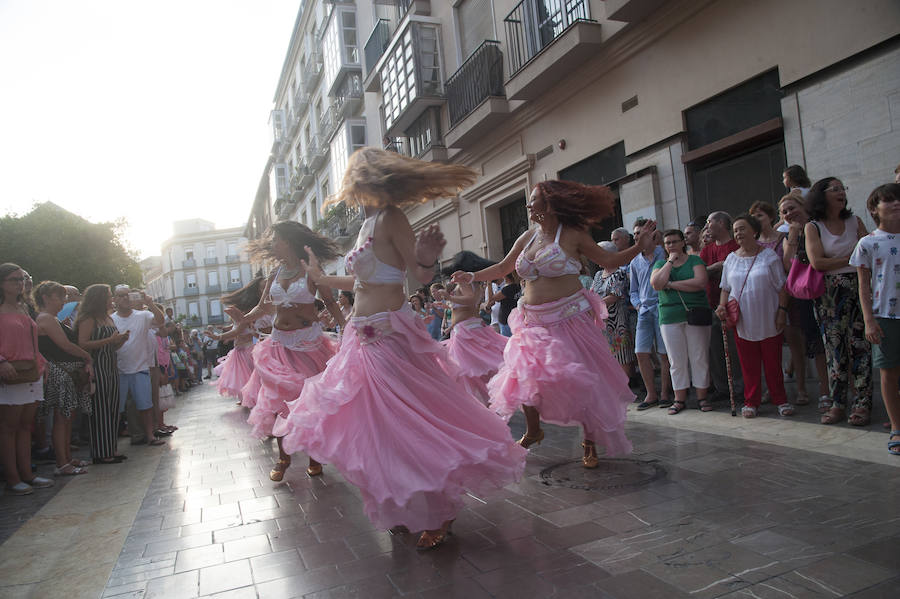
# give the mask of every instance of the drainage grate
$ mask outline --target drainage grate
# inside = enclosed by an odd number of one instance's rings
[[[655,461],[642,461],[630,459],[601,459],[597,469],[584,469],[580,459],[554,465],[542,470],[539,475],[542,483],[548,486],[585,490],[607,490],[640,487],[665,477],[667,471]]]

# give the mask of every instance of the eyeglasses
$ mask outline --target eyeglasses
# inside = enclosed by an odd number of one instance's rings
[[[849,191],[849,186],[846,186],[837,185],[833,186],[827,187],[825,191],[829,192],[838,193],[844,191]]]
[[[14,282],[21,283],[25,281],[25,277],[8,277],[3,281],[8,282]]]

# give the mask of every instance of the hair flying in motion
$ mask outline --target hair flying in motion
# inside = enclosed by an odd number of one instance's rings
[[[247,248],[252,261],[259,262],[277,262],[273,247],[275,235],[287,242],[296,256],[302,260],[309,260],[308,256],[304,246],[309,246],[321,262],[327,262],[337,259],[341,254],[339,249],[335,242],[304,225],[295,221],[280,221],[270,226],[262,238],[249,242]]]
[[[540,197],[546,201],[549,211],[555,215],[559,222],[565,226],[577,228],[585,228],[597,225],[614,214],[615,206],[615,196],[608,187],[604,186],[585,185],[577,182],[558,180],[550,180],[537,183],[535,187],[539,191]]]

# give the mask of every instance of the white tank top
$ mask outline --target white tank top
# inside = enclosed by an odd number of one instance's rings
[[[820,237],[823,247],[825,258],[831,258],[845,256],[852,254],[858,242],[857,231],[857,220],[856,216],[851,216],[844,220],[844,232],[840,235],[833,235],[821,221],[814,221],[818,227]],[[826,271],[826,274],[832,274],[855,273],[857,268],[849,265],[837,269]]]

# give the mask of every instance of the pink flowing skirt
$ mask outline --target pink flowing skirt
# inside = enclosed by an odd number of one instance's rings
[[[290,404],[290,414],[276,424],[276,434],[283,434],[283,446],[287,452],[302,450],[315,460],[335,466],[346,479],[361,490],[366,515],[381,529],[403,524],[411,530],[437,529],[463,507],[462,496],[467,489],[482,494],[518,480],[524,470],[526,451],[514,443],[507,425],[462,388],[442,346],[433,340],[408,305],[398,310],[349,320],[339,350],[322,374],[308,381],[298,399]]]
[[[485,326],[481,318],[473,317],[453,325],[450,339],[444,342],[450,359],[457,367],[461,376],[460,380],[470,393],[487,405],[489,400],[487,384],[491,377],[496,374],[503,362],[503,353],[508,339],[489,326]]]
[[[311,328],[299,331],[280,331],[273,329],[273,335],[255,345],[253,350],[254,372],[260,386],[248,420],[252,427],[251,433],[260,438],[272,435],[277,414],[287,415],[287,403],[298,396],[309,378],[323,371],[327,362],[335,353],[338,345],[331,337],[321,333],[319,326],[315,332]],[[301,340],[290,339],[297,336],[305,338]],[[247,386],[254,382],[252,376]]]
[[[253,372],[253,360],[252,355],[253,345],[245,345],[231,350],[214,369],[218,378],[215,384],[220,395],[234,397],[242,401],[242,389],[248,382]]]
[[[611,353],[606,337],[604,320],[608,314],[605,304],[597,294],[585,289],[571,296],[540,305],[522,304],[510,314],[510,323],[513,333],[505,349],[503,366],[488,384],[492,409],[507,419],[522,405],[532,406],[538,409],[543,420],[554,424],[565,425],[579,424],[583,427],[585,438],[605,447],[607,456],[628,454],[632,447],[624,433],[627,406],[634,398],[622,369]]]

